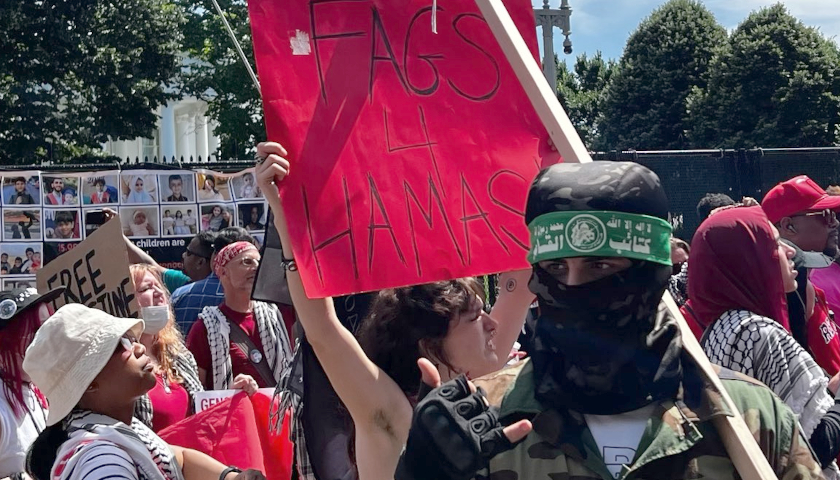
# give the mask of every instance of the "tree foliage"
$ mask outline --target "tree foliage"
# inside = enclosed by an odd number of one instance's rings
[[[0,62],[5,66],[0,78],[0,164],[33,163],[53,156],[59,161],[93,153],[108,139],[125,139],[151,136],[157,120],[154,109],[177,95],[165,86],[178,76],[181,16],[180,9],[168,0],[33,0],[2,2],[0,6]]]
[[[705,88],[709,65],[714,48],[726,42],[726,30],[717,23],[712,13],[697,0],[671,0],[647,17],[630,36],[616,71],[607,90],[601,129],[599,149],[678,149],[688,146],[685,136],[686,98],[694,87]]]
[[[728,41],[718,49],[711,63],[709,81],[706,87],[698,86],[688,99],[691,128],[689,136],[695,146],[722,148],[781,147],[808,147],[837,145],[839,136],[838,127],[840,116],[840,54],[836,45],[822,36],[816,29],[806,26],[789,14],[782,5],[776,5],[753,13],[733,32]]]
[[[217,123],[213,133],[220,137],[221,145],[218,154],[222,158],[242,158],[248,155],[257,141],[266,137],[261,98],[224,27],[223,23],[210,0],[177,0],[185,10],[187,18],[184,47],[191,60],[183,75],[183,92],[208,102],[207,115]],[[255,66],[246,0],[217,0],[251,65]]]
[[[617,67],[615,60],[605,60],[600,51],[591,57],[581,53],[577,58],[571,71],[564,60],[559,64],[557,81],[558,97],[585,145],[590,148],[599,143],[600,128],[599,124],[602,114],[606,88]]]

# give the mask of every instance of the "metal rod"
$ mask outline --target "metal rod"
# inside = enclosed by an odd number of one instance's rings
[[[225,16],[223,11],[217,1],[218,0],[212,0],[212,1],[226,29],[228,34],[232,41],[240,57],[248,72],[257,91],[261,96],[261,90],[259,82],[236,37]]]

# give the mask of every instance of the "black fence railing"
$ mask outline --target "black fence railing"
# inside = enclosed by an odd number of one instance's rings
[[[739,150],[653,151],[606,152],[593,155],[596,160],[634,161],[646,166],[658,174],[662,181],[669,199],[676,236],[690,241],[699,223],[696,213],[696,204],[707,193],[725,193],[737,201],[746,195],[761,200],[767,191],[780,182],[801,174],[807,175],[824,188],[840,184],[840,148],[826,148],[761,149]]]
[[[645,165],[660,176],[669,199],[676,235],[687,240],[691,239],[699,223],[695,210],[698,201],[707,193],[725,193],[737,201],[747,195],[760,201],[764,194],[777,183],[801,174],[806,174],[823,187],[840,184],[840,147],[822,148],[658,151],[617,151],[592,154],[595,160],[632,161]],[[135,157],[109,163],[2,166],[2,170],[30,170],[34,168],[53,171],[85,171],[111,169],[190,169],[205,168],[222,172],[234,172],[253,166],[253,159],[228,160],[192,158],[139,159]]]

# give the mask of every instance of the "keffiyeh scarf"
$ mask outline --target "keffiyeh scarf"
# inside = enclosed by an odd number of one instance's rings
[[[52,470],[51,475],[53,480],[59,480],[62,471],[73,468],[80,457],[76,454],[93,441],[111,442],[126,452],[137,468],[139,480],[184,480],[183,474],[169,446],[136,418],[130,426],[104,415],[82,410],[76,410],[65,419],[64,427],[70,438],[63,443],[57,455],[58,460]]]
[[[280,434],[285,412],[290,409],[291,415],[289,436],[294,445],[294,456],[298,477],[302,480],[317,480],[312,463],[309,458],[303,424],[304,390],[303,365],[303,350],[301,346],[301,338],[296,341],[293,359],[289,368],[284,373],[275,390],[272,402],[272,408],[269,418],[269,426],[274,434]]]
[[[276,381],[280,380],[283,372],[287,367],[292,357],[289,339],[280,313],[276,306],[263,302],[255,301],[253,312],[263,349],[263,353]],[[206,306],[198,317],[205,322],[212,359],[213,390],[220,390],[229,389],[233,382],[232,364],[230,354],[230,328],[229,321],[217,306]]]
[[[682,306],[688,301],[688,262],[684,262],[680,268],[680,272],[670,277],[668,287],[671,294],[678,306]]]
[[[764,383],[786,403],[799,418],[803,433],[809,438],[825,414],[834,404],[834,400],[827,390],[828,379],[809,353],[805,351],[785,329],[772,319],[744,310],[729,310],[709,327],[700,342],[710,362],[750,376]]]
[[[195,359],[191,352],[182,346],[182,348],[178,355],[173,359],[173,371],[184,380],[182,385],[187,392],[189,397],[189,411],[192,411],[194,397],[195,393],[205,391],[198,377],[198,368]],[[150,428],[152,427],[152,421],[154,414],[153,406],[147,392],[135,402],[134,417]]]

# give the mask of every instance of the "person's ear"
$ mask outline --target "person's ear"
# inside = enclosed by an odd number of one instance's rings
[[[782,234],[796,234],[796,229],[794,225],[793,226],[793,221],[791,217],[783,217],[779,223],[779,229]]]

